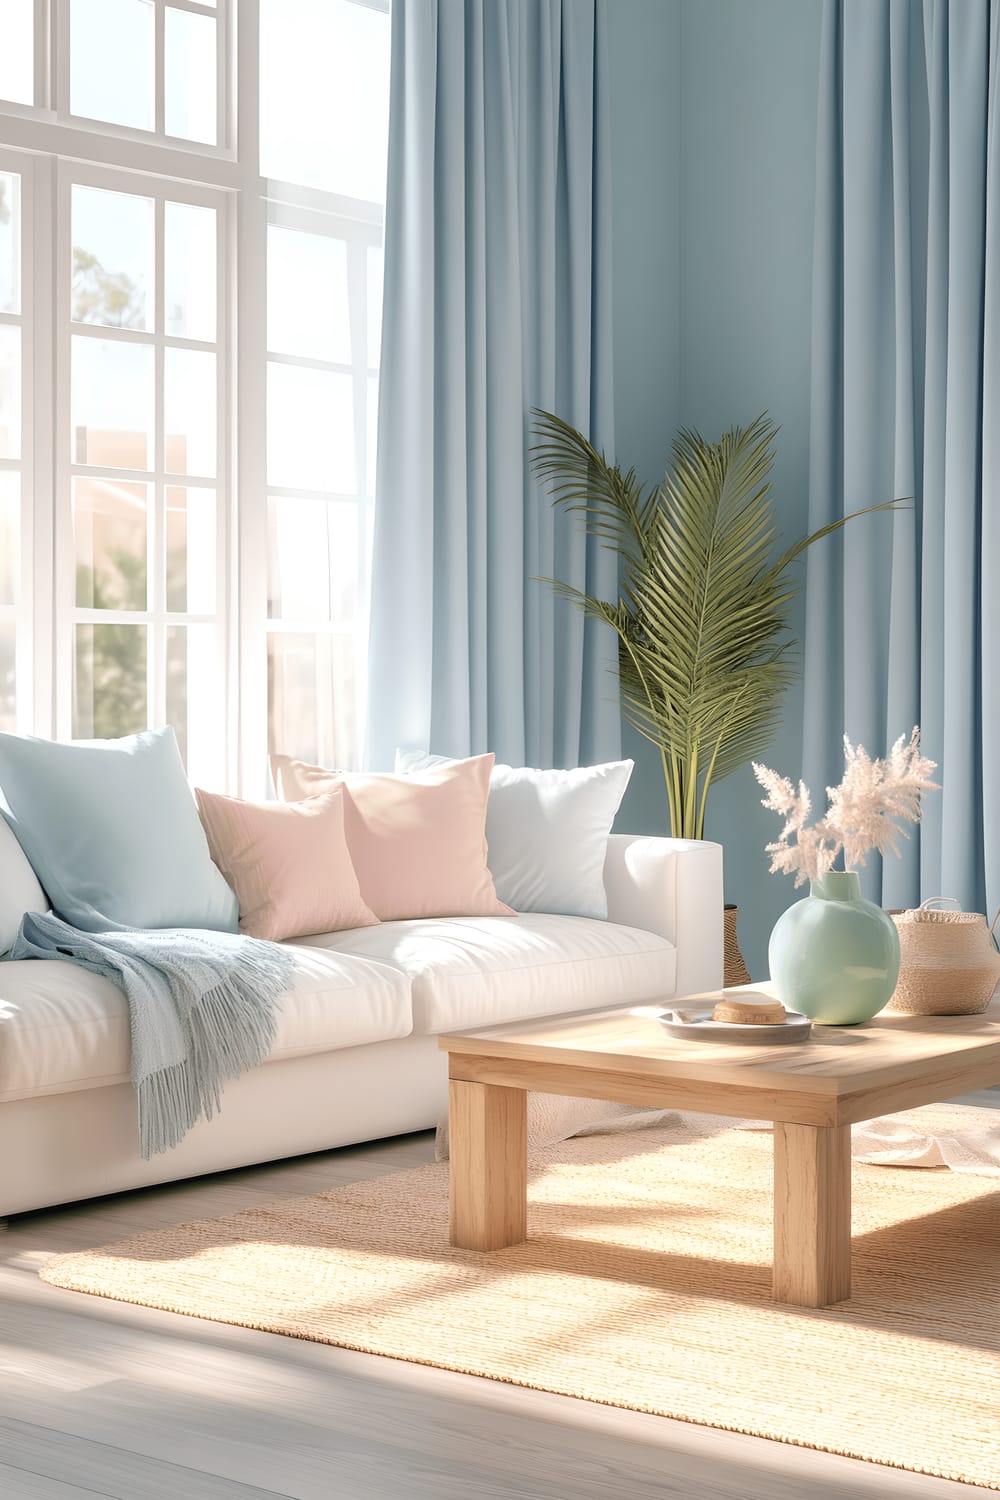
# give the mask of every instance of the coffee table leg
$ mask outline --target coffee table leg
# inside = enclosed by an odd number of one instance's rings
[[[526,1240],[527,1151],[526,1094],[524,1090],[450,1079],[450,1239],[453,1246],[488,1252]]]
[[[851,1296],[851,1170],[849,1126],[818,1127],[777,1122],[774,1126],[774,1234],[773,1295],[775,1300],[818,1308]]]

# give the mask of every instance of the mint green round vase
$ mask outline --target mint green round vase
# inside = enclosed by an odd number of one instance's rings
[[[809,896],[786,910],[774,925],[769,944],[769,966],[772,985],[786,1009],[800,1012],[821,1025],[855,1025],[869,1020],[887,1005],[896,987],[900,960],[899,937],[893,921],[878,906],[861,897],[858,873],[831,871],[811,883]]]

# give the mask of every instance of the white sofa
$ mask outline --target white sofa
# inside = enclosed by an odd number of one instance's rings
[[[129,1020],[124,996],[116,985],[66,961],[0,961],[0,1217],[50,1205],[433,1127],[447,1105],[446,1059],[437,1046],[437,1034],[510,1020],[630,1003],[647,1003],[718,987],[722,981],[722,849],[708,842],[612,836],[605,868],[609,921],[551,915],[406,921],[294,940],[298,977],[284,999],[276,1042],[268,1061],[226,1087],[221,1114],[194,1127],[176,1149],[144,1162],[138,1150],[135,1098],[129,1080]],[[31,874],[14,868],[21,851],[0,819],[0,914],[8,926]]]

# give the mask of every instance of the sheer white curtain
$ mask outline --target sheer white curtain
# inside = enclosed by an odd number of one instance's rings
[[[269,750],[341,768],[357,767],[361,759],[366,696],[368,605],[375,481],[375,453],[382,286],[382,239],[389,87],[389,10],[351,0],[261,0],[261,175],[269,181],[267,244],[267,514],[266,521],[268,728]]]

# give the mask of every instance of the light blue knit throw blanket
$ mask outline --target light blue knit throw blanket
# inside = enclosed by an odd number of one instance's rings
[[[241,936],[196,929],[128,930],[94,934],[79,931],[54,915],[26,914],[8,958],[70,960],[119,984],[128,1001],[131,1039],[131,1076],[137,1099],[141,1150],[144,1158],[173,1148],[198,1119],[210,1119],[220,1109],[223,1084],[262,1062],[270,1052],[276,1031],[278,998],[290,985],[295,955],[276,944]]]

